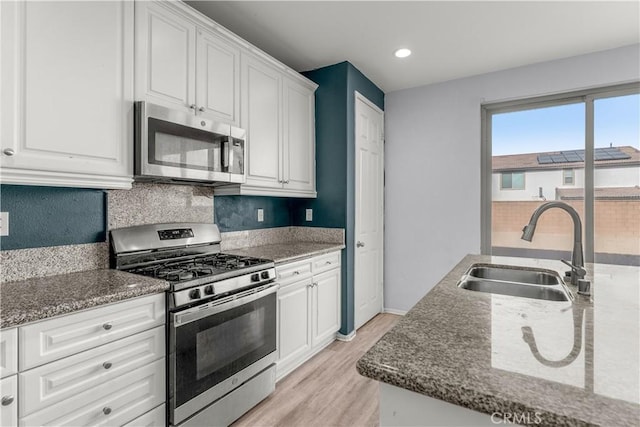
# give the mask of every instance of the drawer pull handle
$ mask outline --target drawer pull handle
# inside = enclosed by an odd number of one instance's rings
[[[8,406],[12,404],[14,400],[14,396],[12,395],[2,396],[1,402],[2,406]]]
[[[104,407],[103,410],[102,410],[105,415],[109,415],[112,411],[110,407]]]
[[[14,149],[8,148],[3,151],[3,153],[7,156],[13,156],[15,153]]]
[[[102,366],[105,368],[103,369],[110,369],[112,367],[112,363],[108,362],[104,362]]]
[[[296,271],[293,272],[294,275],[300,275],[300,272],[296,270]]]
[[[330,265],[333,263],[331,261],[327,261],[326,260],[325,265]]]
[[[106,323],[102,325],[102,326],[104,330],[108,330],[112,329],[113,325],[109,323]]]

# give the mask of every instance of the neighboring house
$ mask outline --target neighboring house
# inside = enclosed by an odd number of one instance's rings
[[[569,150],[569,151],[534,153],[511,155],[493,156],[492,196],[495,201],[565,200],[565,198],[574,199],[580,195],[584,186],[584,150]],[[617,200],[640,197],[640,150],[630,146],[595,148],[595,172],[594,177],[596,190],[595,194],[596,200],[600,197]]]

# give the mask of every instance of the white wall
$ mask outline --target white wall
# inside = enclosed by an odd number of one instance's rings
[[[385,204],[385,307],[394,310],[408,310],[434,286],[466,253],[480,253],[480,161],[481,103],[523,98],[640,80],[640,44],[616,49],[421,87],[388,93],[385,99],[385,167],[386,173]]]

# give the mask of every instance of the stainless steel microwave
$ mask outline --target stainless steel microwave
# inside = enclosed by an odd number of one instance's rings
[[[135,133],[134,173],[136,180],[149,180],[153,181],[213,185],[245,182],[244,157],[246,132],[242,129],[187,112],[172,109],[142,101],[134,103]]]

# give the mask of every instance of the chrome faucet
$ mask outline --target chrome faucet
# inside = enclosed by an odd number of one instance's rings
[[[570,277],[572,285],[578,285],[580,279],[584,278],[586,274],[584,266],[584,261],[582,241],[582,225],[580,217],[574,208],[564,202],[556,201],[552,201],[543,204],[534,211],[528,224],[523,228],[523,232],[521,239],[531,242],[537,225],[537,222],[542,213],[552,208],[559,208],[570,214],[574,224],[574,241],[571,264],[567,261],[561,260],[571,267]]]

